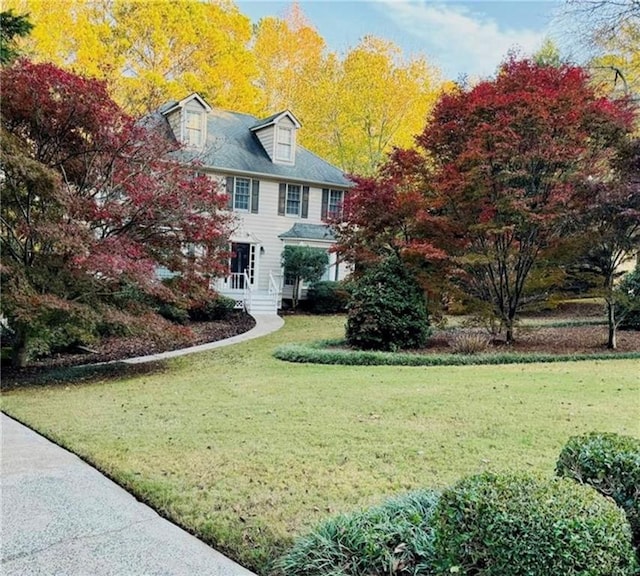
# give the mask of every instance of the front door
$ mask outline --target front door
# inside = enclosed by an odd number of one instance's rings
[[[245,283],[244,272],[246,271],[251,278],[251,245],[247,243],[232,243],[231,276],[232,289],[245,289]]]

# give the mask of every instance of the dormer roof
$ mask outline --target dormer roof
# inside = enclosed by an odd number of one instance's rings
[[[254,132],[270,126],[275,125],[282,119],[285,117],[288,117],[294,125],[296,129],[301,128],[301,124],[293,114],[289,110],[285,110],[278,113],[272,115],[260,121],[249,129]]]
[[[194,101],[199,103],[206,112],[210,112],[212,109],[210,105],[197,93],[193,93],[179,101],[172,101],[162,106],[159,110],[161,114],[166,115],[170,114],[175,111],[184,108],[188,104]]]

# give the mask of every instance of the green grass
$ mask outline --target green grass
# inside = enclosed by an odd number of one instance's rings
[[[2,397],[2,409],[87,459],[161,512],[249,567],[266,574],[268,564],[291,540],[328,515],[378,503],[394,493],[425,487],[441,488],[468,473],[484,470],[534,470],[551,474],[561,448],[569,436],[595,430],[640,436],[640,383],[637,360],[586,361],[577,363],[444,367],[358,367],[284,363],[272,357],[273,348],[285,343],[342,337],[344,318],[289,317],[283,330],[263,339],[170,361],[162,372],[127,376],[116,380],[36,386],[6,391]]]

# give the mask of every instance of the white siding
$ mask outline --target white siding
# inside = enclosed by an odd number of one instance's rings
[[[253,238],[257,238],[260,242],[261,249],[257,252],[258,260],[257,272],[258,281],[255,287],[260,290],[267,290],[269,286],[269,272],[276,274],[281,274],[281,255],[285,242],[277,236],[289,230],[296,222],[308,224],[323,224],[321,217],[322,188],[310,186],[309,193],[309,217],[305,219],[278,215],[278,194],[280,181],[260,180],[260,187],[259,214],[245,213],[236,213],[237,223],[236,231],[233,235],[233,242],[251,242]],[[301,241],[287,239],[286,244],[301,244],[329,249],[332,243],[319,241]],[[345,264],[340,264],[340,280],[347,275]],[[335,255],[330,255],[331,263],[335,262]],[[221,181],[224,182],[224,176],[220,176]]]
[[[183,137],[182,132],[182,114],[180,110],[176,110],[167,116],[167,120],[176,139],[182,141]]]
[[[256,135],[261,143],[269,158],[273,161],[274,157],[275,135],[275,125],[271,125],[256,131]]]

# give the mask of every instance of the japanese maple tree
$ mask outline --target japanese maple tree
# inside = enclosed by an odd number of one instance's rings
[[[85,306],[92,311],[126,284],[146,293],[172,298],[171,289],[159,282],[154,271],[162,265],[182,278],[180,290],[207,286],[210,278],[222,273],[227,256],[230,217],[223,213],[225,199],[211,179],[172,159],[178,145],[169,136],[163,123],[153,116],[137,122],[126,114],[111,100],[102,82],[77,76],[51,65],[20,61],[1,72],[3,99],[1,118],[3,146],[0,168],[3,180],[3,200],[1,209],[2,311],[15,335],[15,363],[23,364],[29,337],[46,329],[51,317],[71,317]]]
[[[489,305],[505,327],[507,342],[513,341],[514,323],[523,304],[531,271],[568,232],[584,207],[584,198],[576,193],[578,185],[589,178],[598,179],[609,171],[613,148],[632,128],[633,116],[627,102],[598,97],[590,86],[586,72],[578,67],[564,65],[553,67],[511,57],[499,70],[495,78],[442,96],[436,107],[432,118],[417,142],[435,164],[431,184],[459,244],[449,243],[448,253],[458,266],[458,279],[468,293]]]
[[[602,293],[606,303],[608,327],[608,348],[613,349],[617,348],[617,328],[623,317],[618,318],[616,314],[619,292],[616,288],[615,281],[621,274],[621,265],[630,258],[637,255],[640,245],[640,140],[621,141],[621,148],[611,162],[611,171],[601,178],[586,180],[582,191],[585,209],[581,221],[585,236],[586,256],[583,261],[583,266],[587,271],[594,272],[602,282]]]

